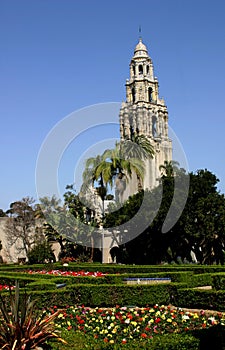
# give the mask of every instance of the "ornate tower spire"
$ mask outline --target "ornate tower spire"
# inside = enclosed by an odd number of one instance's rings
[[[154,76],[154,72],[153,65],[152,61],[148,54],[147,47],[143,44],[141,36],[138,43],[135,48],[133,56],[130,63],[130,79],[126,83],[127,102],[132,103],[144,102],[149,103],[147,102],[157,101],[158,97],[158,81]]]
[[[158,81],[154,74],[154,69],[152,60],[148,53],[147,48],[142,41],[141,35],[135,48],[133,56],[130,62],[130,76],[126,83],[126,102],[123,101],[120,112],[120,133],[121,139],[132,139],[132,135],[137,134],[145,135],[151,142],[155,150],[155,155],[153,159],[149,159],[146,163],[146,173],[144,183],[144,188],[153,188],[158,184],[157,180],[160,176],[159,171],[159,166],[164,163],[165,160],[172,160],[172,145],[171,141],[168,137],[168,113],[164,100],[159,97]],[[130,194],[137,192],[132,184],[133,188],[130,190]]]

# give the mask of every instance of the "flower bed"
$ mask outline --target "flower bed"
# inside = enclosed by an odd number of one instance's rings
[[[16,288],[14,286],[2,285],[0,285],[0,291],[3,290],[7,290]]]
[[[126,343],[133,339],[139,340],[144,339],[152,339],[156,334],[177,333],[186,333],[193,330],[208,328],[214,325],[225,325],[225,315],[219,313],[215,316],[207,317],[204,312],[198,313],[185,312],[181,309],[172,309],[169,307],[156,305],[153,307],[139,308],[117,307],[109,309],[78,307],[70,307],[60,312],[56,321],[56,326],[60,329],[77,330],[93,336],[94,338],[103,340],[110,343]],[[58,308],[55,305],[53,312]]]
[[[47,275],[66,276],[72,276],[77,277],[81,276],[83,277],[87,276],[94,277],[104,277],[105,275],[104,273],[100,272],[97,271],[97,272],[80,271],[70,271],[52,270],[48,270],[50,271],[44,270],[38,270],[32,271],[34,270],[28,270],[27,273],[32,274],[40,274]]]

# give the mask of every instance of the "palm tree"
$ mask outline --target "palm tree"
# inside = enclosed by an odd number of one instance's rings
[[[127,159],[131,157],[134,158],[141,160],[145,160],[154,157],[154,149],[149,140],[145,135],[133,133],[130,138],[126,138],[121,142],[121,146],[123,153]],[[137,175],[138,185],[138,190],[141,190],[143,187],[143,179],[138,175],[140,174],[135,174]]]
[[[96,170],[97,170],[104,160],[102,155],[97,155],[96,157],[92,157],[87,159],[86,161],[85,168],[83,174],[83,183],[81,187],[80,195],[89,200],[90,200],[90,195],[92,198],[93,194],[93,188],[95,184],[96,180],[98,183],[98,187],[95,187],[98,194],[102,201],[103,208],[102,210],[104,214],[104,200],[107,193],[107,187],[108,181],[104,181],[102,172],[98,172],[96,175]]]
[[[129,158],[129,157],[141,159],[153,158],[154,154],[154,149],[149,140],[145,135],[133,133],[130,138],[125,138],[121,143],[122,148],[125,155]]]
[[[125,189],[125,185],[129,180],[134,172],[140,179],[143,179],[145,170],[143,161],[141,158],[131,157],[127,157],[127,154],[124,152],[122,143],[117,143],[114,149],[110,150],[106,150],[103,154],[103,161],[96,170],[96,174],[98,177],[101,173],[103,177],[103,181],[111,186],[111,188],[114,183],[116,186],[116,200],[119,196]]]
[[[173,176],[181,171],[181,169],[179,169],[179,163],[180,162],[171,160],[169,161],[165,160],[163,165],[161,165],[160,164],[159,169],[161,172],[162,177],[170,177],[168,178],[175,177]]]
[[[103,209],[104,207],[104,201],[107,191],[109,185],[112,188],[115,183],[123,180],[127,181],[132,177],[132,173],[136,173],[139,178],[143,180],[144,174],[144,163],[142,159],[137,157],[127,157],[128,153],[122,150],[124,148],[120,143],[116,143],[115,148],[113,149],[107,149],[102,155],[95,158],[89,158],[86,162],[86,167],[83,176],[84,182],[91,181],[92,185],[96,182],[98,182],[97,192],[101,198],[103,203]]]

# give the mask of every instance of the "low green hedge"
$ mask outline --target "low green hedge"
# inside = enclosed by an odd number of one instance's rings
[[[215,288],[217,290],[225,290],[225,273],[216,273],[212,275],[212,282],[213,288]]]
[[[201,274],[196,274],[192,276],[189,282],[189,287],[194,287],[207,286],[211,286],[213,283],[213,274],[211,273],[203,273]]]
[[[15,284],[15,280],[17,280],[19,281],[21,286],[24,286],[31,282],[33,282],[35,281],[35,277],[30,276],[26,274],[25,275],[20,273],[15,273],[12,272],[8,273],[0,273],[0,284],[3,285],[13,285]]]
[[[194,308],[208,310],[206,309],[221,311],[225,311],[225,291],[206,290],[188,289],[180,289],[178,288],[176,292],[173,304],[180,307],[187,308]]]
[[[165,286],[167,285],[136,285],[132,286],[126,285],[106,285],[108,284],[100,285],[80,285],[76,284],[60,289],[53,288],[55,289],[40,291],[42,290],[33,290],[28,292],[36,302],[38,308],[48,307],[56,305],[63,308],[67,305],[82,305],[94,307],[98,306],[107,307],[118,305],[123,306],[142,306],[160,304],[164,304],[166,305],[170,303],[170,289]],[[3,296],[8,294],[6,292],[2,292]]]
[[[25,286],[25,288],[27,291],[30,290],[34,291],[39,290],[37,291],[46,290],[52,290],[56,288],[57,284],[53,282],[49,281],[45,281],[41,280],[39,281],[35,281],[30,283]],[[22,287],[21,290],[23,290]]]
[[[172,272],[191,271],[196,274],[207,273],[214,273],[225,272],[225,267],[212,265],[213,266],[189,265],[126,265],[112,264],[90,263],[71,263],[70,262],[68,266],[64,266],[59,262],[53,264],[49,264],[23,265],[8,265],[4,264],[0,265],[0,271],[14,271],[37,270],[44,270],[59,269],[63,271],[71,270],[72,271],[80,271],[78,270],[92,271],[90,272],[96,271],[113,274],[120,273],[149,273]]]

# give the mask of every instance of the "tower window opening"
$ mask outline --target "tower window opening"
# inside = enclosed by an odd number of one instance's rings
[[[149,102],[152,102],[152,89],[150,86],[148,89],[148,98]]]
[[[134,134],[134,129],[132,125],[130,125],[130,136],[132,137]]]
[[[131,67],[133,68],[133,73],[135,76],[136,71],[135,73],[135,66]]]
[[[136,89],[132,88],[132,102],[135,103],[135,90]]]
[[[140,73],[138,74],[143,75],[143,66],[141,65],[138,66],[139,72]]]
[[[157,121],[155,116],[153,116],[152,119],[152,135],[153,137],[157,137]]]
[[[149,74],[149,68],[148,64],[146,68],[147,74]]]

